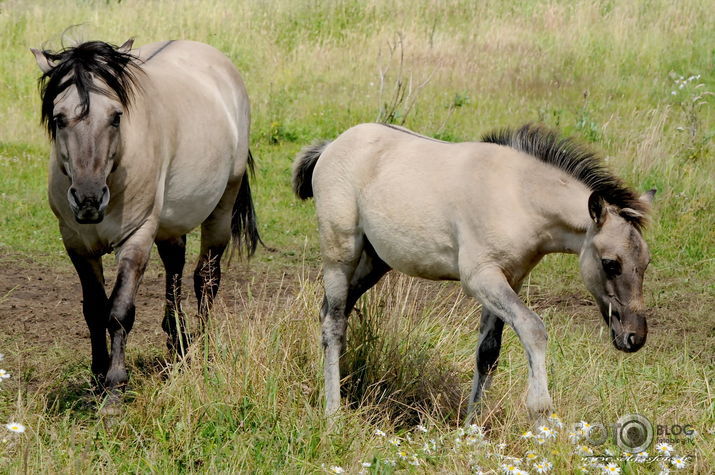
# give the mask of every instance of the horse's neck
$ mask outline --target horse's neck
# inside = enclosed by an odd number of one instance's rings
[[[581,190],[576,192],[560,193],[554,189],[554,193],[550,193],[548,198],[551,202],[545,208],[550,210],[546,219],[548,232],[544,233],[545,237],[541,247],[544,254],[553,253],[560,253],[579,254],[582,248],[591,219],[588,213],[587,204],[590,191]]]

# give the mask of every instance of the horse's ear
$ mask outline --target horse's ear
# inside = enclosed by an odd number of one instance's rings
[[[38,66],[41,71],[45,74],[55,67],[55,65],[46,55],[43,51],[33,48],[29,48],[34,55]]]
[[[602,225],[606,218],[607,211],[605,202],[601,195],[597,192],[593,192],[589,197],[588,202],[588,207],[591,218],[598,226]]]
[[[122,53],[129,53],[131,50],[133,45],[134,39],[130,38],[121,45],[117,50]]]
[[[639,199],[649,205],[652,205],[654,200],[655,195],[657,191],[656,189],[651,189],[643,193],[639,198]]]

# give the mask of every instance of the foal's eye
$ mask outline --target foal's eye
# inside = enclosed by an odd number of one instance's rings
[[[121,119],[121,112],[116,112],[111,123],[111,126],[117,128],[119,127]]]
[[[601,260],[604,271],[609,278],[617,276],[621,274],[622,270],[620,262],[610,259],[603,259]]]
[[[66,127],[67,126],[67,122],[66,117],[62,114],[58,114],[53,117],[53,120],[57,129],[62,129]]]

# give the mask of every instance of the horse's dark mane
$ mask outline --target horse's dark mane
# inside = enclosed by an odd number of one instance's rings
[[[79,95],[81,108],[77,119],[85,118],[89,112],[91,92],[107,95],[114,94],[124,108],[128,107],[138,86],[137,75],[139,71],[139,59],[131,54],[119,51],[116,46],[101,41],[90,41],[57,52],[43,51],[43,53],[54,66],[39,78],[42,102],[41,111],[41,122],[46,125],[50,138],[55,139],[55,126],[53,114],[54,102],[58,95],[71,86],[75,86]],[[104,89],[95,83],[95,79],[103,83],[109,90]]]
[[[600,157],[593,151],[571,139],[562,137],[556,132],[535,124],[527,124],[517,129],[505,128],[493,131],[483,136],[482,141],[511,147],[535,157],[564,171],[580,181],[593,191],[598,193],[605,201],[621,209],[629,209],[634,212],[622,212],[621,216],[632,224],[640,231],[647,223],[649,207],[635,192],[630,189],[604,166]]]

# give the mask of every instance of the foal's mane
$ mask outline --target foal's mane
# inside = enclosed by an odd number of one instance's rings
[[[64,91],[71,86],[75,86],[79,95],[81,108],[78,119],[86,117],[89,112],[91,91],[107,96],[113,93],[124,108],[128,107],[138,86],[139,60],[136,56],[118,50],[116,46],[100,41],[90,41],[57,52],[43,51],[50,64],[54,65],[51,69],[42,75],[39,80],[42,104],[41,109],[41,122],[46,125],[50,138],[55,139],[55,121],[53,116],[54,100]],[[104,83],[109,90],[103,88],[94,83],[95,78]]]
[[[619,208],[620,215],[640,231],[648,222],[649,206],[634,192],[604,166],[600,157],[593,151],[570,138],[562,137],[556,132],[536,124],[527,124],[517,129],[505,128],[490,132],[482,137],[482,141],[507,146],[528,154],[544,162],[559,168],[580,181],[592,191],[597,193],[607,202]]]

